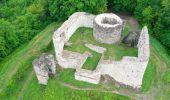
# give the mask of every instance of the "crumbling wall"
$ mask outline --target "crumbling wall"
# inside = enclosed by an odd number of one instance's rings
[[[58,30],[54,32],[53,39],[53,41],[55,49],[56,58],[59,65],[64,68],[72,68],[76,69],[75,78],[75,79],[92,83],[96,84],[99,83],[101,75],[107,74],[108,75],[112,77],[118,82],[125,85],[131,86],[134,88],[140,88],[142,83],[143,76],[149,60],[149,49],[150,51],[149,44],[149,37],[147,27],[144,27],[141,32],[138,43],[138,57],[127,57],[129,56],[124,57],[121,61],[108,60],[104,60],[102,56],[97,66],[96,70],[92,71],[86,70],[81,68],[81,67],[89,56],[87,53],[82,54],[74,52],[63,50],[64,44],[67,43],[71,36],[73,35],[77,28],[82,27],[89,27],[93,28],[93,23],[95,16],[93,15],[82,12],[77,12],[70,16],[68,20],[62,24],[62,25]],[[90,46],[90,48],[96,50],[95,48]],[[123,28],[121,27],[118,29],[120,30]],[[117,37],[118,40],[120,38],[118,37]],[[108,30],[103,31],[104,32]],[[116,40],[116,36],[115,39]]]
[[[121,61],[105,60],[101,61],[99,65],[98,66],[98,70],[102,71],[101,72],[101,74],[107,74],[111,76],[118,82],[125,85],[132,86],[134,88],[140,88],[142,84],[142,82],[143,76],[149,60],[149,41],[149,37],[147,27],[144,27],[141,32],[140,37],[138,43],[138,57],[133,57],[125,56]]]
[[[138,58],[142,61],[148,61],[149,59],[150,53],[149,40],[149,36],[147,27],[145,26],[142,30],[140,35],[138,45],[137,44],[138,48]]]
[[[86,58],[86,56],[76,53],[75,54],[79,56],[83,56],[82,57],[78,57],[82,59],[72,59],[73,57],[70,58],[69,56],[67,57],[63,57],[63,48],[65,43],[68,42],[68,41],[73,34],[77,29],[77,28],[82,27],[91,27],[92,29],[93,25],[93,20],[95,16],[94,15],[83,12],[78,12],[76,13],[75,13],[71,16],[70,16],[68,20],[64,22],[60,28],[56,31],[54,32],[53,39],[54,46],[56,54],[56,58],[58,62],[59,65],[65,68],[74,68],[80,66],[80,63],[84,63],[82,62],[84,61],[80,60]]]
[[[33,67],[37,77],[39,84],[42,84],[47,85],[48,79],[49,79],[49,75],[53,75],[52,74],[54,75],[56,72],[56,66],[55,61],[53,55],[50,55],[43,53],[41,56],[33,61]]]
[[[100,75],[99,71],[94,71],[83,69],[76,69],[75,75],[75,79],[82,81],[84,81],[95,84],[98,84],[100,80],[101,74]]]

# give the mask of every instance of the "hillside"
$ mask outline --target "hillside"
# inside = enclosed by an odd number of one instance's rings
[[[39,85],[35,74],[33,70],[32,61],[42,53],[45,52],[54,53],[53,49],[53,45],[51,41],[53,31],[62,24],[58,23],[53,23],[48,26],[41,32],[32,40],[28,43],[19,48],[1,62],[0,63],[0,92],[0,98],[5,99],[20,99],[29,100],[31,99],[36,100],[41,98],[44,99],[52,99],[67,100],[71,99],[76,100],[82,99],[85,100],[90,99],[94,100],[95,99],[99,100],[116,99],[124,100],[131,99],[155,99],[155,98],[163,100],[168,100],[170,93],[170,85],[165,85],[168,81],[168,74],[165,74],[167,69],[170,69],[170,57],[167,52],[161,44],[155,39],[150,36],[151,48],[151,55],[149,63],[144,76],[142,88],[140,92],[135,92],[131,89],[126,87],[121,87],[114,85],[110,83],[106,84],[101,83],[97,85],[94,85],[89,83],[77,81],[74,78],[74,70],[70,69],[65,69],[57,68],[58,74],[50,79],[47,86]],[[121,52],[117,52],[120,49],[116,47],[115,51],[118,59],[122,57]],[[135,51],[131,54],[131,50],[127,50],[124,55],[135,55]],[[129,24],[126,28],[125,32],[132,28]],[[86,31],[80,29],[76,33],[84,32],[90,32]],[[76,37],[76,34],[72,37]],[[89,64],[90,62],[86,63]]]

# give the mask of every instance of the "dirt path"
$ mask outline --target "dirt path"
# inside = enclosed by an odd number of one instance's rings
[[[23,96],[22,92],[23,94],[26,89],[29,83],[33,77],[34,73],[34,71],[32,70],[26,81],[25,81],[23,86],[21,90],[18,94],[18,100],[22,100],[22,94]]]

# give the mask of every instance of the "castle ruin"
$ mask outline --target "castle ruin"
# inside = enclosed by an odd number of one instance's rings
[[[93,28],[93,35],[95,40],[102,43],[112,44],[118,42],[120,42],[121,38],[121,34],[124,26],[123,24],[123,20],[116,15],[112,13],[106,13],[95,16],[97,15],[95,15],[83,12],[77,12],[73,14],[61,25],[61,27],[56,30],[53,35],[53,42],[55,50],[55,54],[57,63],[58,64],[63,68],[71,68],[76,70],[75,75],[74,73],[75,77],[76,80],[85,81],[91,83],[98,84],[100,81],[101,75],[108,75],[116,80],[118,83],[129,86],[139,89],[141,87],[142,83],[143,76],[148,63],[150,54],[149,41],[149,37],[147,27],[143,27],[139,37],[137,45],[138,51],[138,56],[136,57],[124,56],[121,61],[110,60],[112,59],[106,60],[104,60],[104,52],[107,51],[106,48],[100,47],[96,45],[90,44],[85,44],[86,47],[92,50],[102,54],[102,57],[101,57],[95,70],[91,71],[92,70],[83,69],[82,67],[86,60],[90,56],[88,52],[84,52],[83,54],[66,50],[64,50],[64,46],[66,43],[67,45],[70,38],[78,28],[82,27],[86,27]],[[34,69],[39,67],[36,67],[37,64],[34,64],[35,65]]]

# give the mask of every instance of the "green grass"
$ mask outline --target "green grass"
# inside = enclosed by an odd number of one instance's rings
[[[127,100],[131,98],[117,94],[101,92],[100,90],[111,90],[120,89],[111,84],[106,84],[100,83],[96,85],[90,83],[78,81],[74,79],[74,74],[75,70],[71,69],[67,69],[61,70],[54,77],[50,78],[47,86],[39,85],[36,76],[34,72],[29,82],[28,80],[32,72],[32,60],[39,56],[41,53],[46,52],[54,54],[53,46],[51,39],[53,31],[61,24],[56,23],[52,23],[40,33],[32,40],[28,43],[19,48],[12,54],[0,63],[0,99],[5,100],[14,100],[18,99],[29,100],[37,100],[41,99],[46,100],[71,100],[69,99],[78,100]],[[106,60],[110,58],[117,60],[121,60],[123,56],[137,56],[137,49],[128,47],[123,44],[119,43],[112,45],[105,44],[99,43],[93,39],[92,33],[92,29],[88,28],[79,28],[76,32],[71,38],[69,42],[74,43],[70,46],[63,47],[68,50],[83,53],[86,51],[91,52],[93,56],[87,60],[83,66],[83,68],[94,70],[95,69],[99,59],[100,59],[101,55],[89,49],[84,46],[85,43],[89,43],[100,46],[104,47],[108,50],[104,55]],[[151,55],[149,63],[144,75],[142,87],[142,92],[146,93],[152,89],[153,87],[157,88],[163,85],[160,81],[164,81],[165,83],[169,83],[169,70],[164,74],[161,69],[162,63],[164,63],[169,66],[170,64],[170,57],[167,52],[161,44],[155,39],[151,37],[150,39],[151,43]],[[90,88],[99,89],[99,91],[85,90],[78,90],[64,86],[60,82],[66,83],[66,84],[80,88]],[[161,88],[163,92],[159,93],[162,95],[166,95],[168,99],[170,95],[169,91],[166,91]],[[129,29],[127,28],[125,34],[127,34]],[[21,94],[19,99],[18,96],[19,94]]]
[[[12,95],[18,96],[16,94],[21,90],[22,86],[23,83],[30,72],[30,68],[32,68],[32,62],[36,57],[42,53],[44,47],[47,47],[51,40],[52,32],[56,27],[58,24],[56,23],[54,23],[50,25],[43,31],[38,35],[31,41],[27,44],[26,44],[19,48],[12,54],[0,63],[1,68],[0,73],[1,77],[0,78],[0,96],[4,97],[4,96],[13,98],[10,96]]]
[[[123,34],[122,32],[123,37],[128,35],[128,34],[131,30],[132,32],[131,27],[129,24],[125,24],[127,25],[124,27]]]
[[[96,91],[79,90],[76,90],[70,89],[66,87],[62,86],[59,84],[58,83],[56,80],[52,79],[47,83],[49,84],[46,88],[44,98],[46,100],[52,100],[56,99],[63,100],[109,100],[107,99],[114,100],[130,100],[128,99],[130,98],[126,97],[123,96],[110,93],[104,93]]]
[[[12,98],[16,98],[19,92],[21,91],[22,87],[26,81],[28,77],[32,70],[32,65],[30,65],[33,60],[32,58],[30,59],[28,59],[28,61],[22,64],[22,65],[17,71],[15,74],[16,75],[13,75],[11,79],[8,83],[7,87],[0,93],[0,95],[2,98],[5,97],[10,97],[12,100]],[[10,96],[13,95],[12,97]]]
[[[101,54],[98,53],[90,50],[92,55],[92,57],[88,57],[84,64],[83,64],[82,68],[90,70],[95,70],[99,61],[101,57]]]
[[[88,43],[100,46],[106,48],[107,50],[104,54],[104,59],[109,59],[109,58],[117,60],[121,60],[123,56],[137,56],[137,50],[136,48],[128,47],[125,45],[121,43],[113,44],[105,44],[97,42],[93,37],[92,31],[94,31],[90,28],[79,28],[73,35],[70,39],[69,42],[73,44],[70,46],[65,46],[64,49],[76,52],[83,53],[86,51],[90,52],[92,55],[92,57],[89,57],[86,61],[82,68],[93,70],[95,69],[101,57],[101,54],[98,53],[89,49],[90,48],[85,47],[85,44]],[[124,29],[128,30],[127,28]]]
[[[123,96],[115,94],[110,93],[106,93],[95,91],[79,90],[70,89],[70,88],[63,86],[60,84],[59,84],[57,79],[54,78],[56,77],[50,78],[49,82],[48,80],[48,85],[46,86],[39,85],[35,76],[34,76],[32,80],[30,82],[26,90],[23,94],[23,95],[22,99],[26,100],[30,100],[30,96],[32,100],[37,100],[41,99],[46,100],[109,100],[107,99],[114,100],[130,100],[130,98]]]
[[[111,91],[117,89],[119,88],[110,83],[104,83],[94,84],[86,82],[75,80],[75,79],[74,75],[75,71],[74,69],[65,69],[61,71],[60,71],[58,75],[56,75],[56,78],[60,81],[73,86],[81,88],[91,88],[101,90],[106,90],[104,91],[111,90]]]
[[[53,32],[60,24],[56,23],[52,23],[27,44],[26,44],[19,48],[12,54],[0,63],[0,87],[0,96],[1,100],[14,100],[18,99],[29,100],[37,100],[42,99],[47,100],[45,99],[66,100],[70,100],[70,98],[74,99],[88,99],[86,100],[95,99],[115,99],[126,100],[130,98],[123,96],[111,93],[105,93],[98,91],[91,91],[77,90],[66,87],[61,84],[58,83],[58,79],[57,76],[52,78],[51,77],[47,86],[39,85],[36,76],[34,72],[33,73],[33,77],[31,77],[32,70],[32,63],[33,59],[37,58],[41,53],[45,52],[54,53],[52,49],[52,45],[51,41]],[[92,84],[79,82],[78,81],[76,82],[80,84],[80,86],[84,86],[84,83],[88,88],[88,86],[92,86]],[[73,79],[73,71],[71,77],[68,74],[68,78],[64,81],[72,81]],[[66,76],[64,70],[63,73],[65,75],[56,74],[58,75],[67,77]],[[30,78],[32,79],[28,81],[29,77]],[[72,79],[68,80],[66,80],[70,78]]]
[[[151,36],[150,37],[150,42],[152,46],[152,48],[153,46],[156,52],[157,52],[162,59],[163,60],[164,60],[167,65],[168,68],[170,68],[170,56],[168,52],[164,46],[157,40]]]
[[[164,83],[166,84],[170,84],[170,69],[168,69],[163,76]]]
[[[69,41],[69,42],[74,43],[70,46],[66,46],[63,48],[70,51],[79,52],[83,54],[84,52],[88,52],[91,53],[92,57],[88,57],[84,64],[83,63],[83,67],[82,68],[86,69],[93,70],[95,69],[97,65],[99,60],[100,60],[101,56],[102,55],[98,53],[94,51],[93,51],[86,47],[85,46],[84,44],[88,42],[84,42],[85,39],[82,38],[87,38],[89,37],[85,37],[83,34],[82,36],[79,29],[78,32],[77,32],[73,35]],[[86,34],[88,34],[89,30],[87,28]]]
[[[170,91],[166,93],[167,99],[168,100],[170,100]]]
[[[144,92],[148,91],[150,88],[153,82],[155,77],[156,70],[155,66],[156,67],[153,62],[154,61],[150,60],[147,67],[145,72],[144,75],[142,84],[142,88],[141,91]]]
[[[113,45],[99,43],[94,39],[92,33],[92,29],[88,28],[79,28],[76,32],[71,38],[69,41],[70,43],[74,43],[70,46],[65,46],[65,49],[72,51],[83,53],[86,51],[88,51],[92,53],[93,55],[92,51],[85,47],[84,45],[85,43],[89,43],[104,47],[107,49],[107,52],[105,52],[104,57],[105,59],[109,59],[110,58],[116,60],[121,60],[123,56],[137,56],[137,49],[135,48],[128,47],[124,44],[120,43],[116,44],[111,44]],[[150,61],[149,62],[144,75],[142,87],[141,91],[144,92],[148,91],[151,87],[155,78],[156,72],[156,68],[157,66],[161,66],[160,61],[158,61],[154,60],[154,56],[151,55],[156,55],[154,54],[150,55],[152,56]],[[95,69],[99,59],[100,59],[100,56],[98,54],[94,54],[96,56],[91,58],[89,61],[87,58],[87,60],[83,66],[83,68],[94,70]],[[131,26],[127,25],[123,33],[125,36],[130,31],[130,27]],[[73,79],[71,80],[63,80],[64,82],[69,83],[69,82],[73,82],[74,78],[72,74],[72,76]],[[79,86],[79,84],[75,83],[71,85],[75,85]],[[63,75],[63,78],[67,76],[65,75]],[[151,37],[151,41],[153,41],[152,39]],[[91,67],[88,66],[91,65]],[[85,87],[87,86],[85,85],[84,85]],[[71,73],[73,74],[74,72]],[[155,46],[157,46],[156,44]]]
[[[151,43],[155,50],[155,53],[156,51],[159,55],[159,56],[164,63],[166,64],[167,68],[166,72],[164,73],[163,74],[163,78],[162,79],[165,84],[170,84],[170,57],[168,52],[163,45],[162,45],[155,39],[151,37]]]
[[[58,75],[56,75],[56,78],[60,81],[61,81],[65,83],[69,83],[71,85],[82,88],[89,88],[92,87],[90,88],[99,87],[97,85],[86,82],[84,82],[76,80],[75,79],[74,75],[75,71],[74,69],[65,69],[61,71],[60,71]]]

